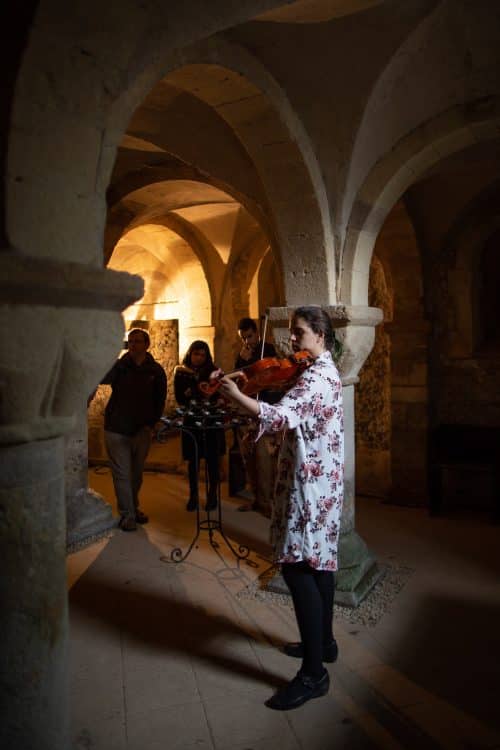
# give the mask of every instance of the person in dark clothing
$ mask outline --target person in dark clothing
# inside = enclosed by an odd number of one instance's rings
[[[100,383],[111,385],[112,393],[105,409],[104,425],[106,446],[111,466],[114,487],[120,515],[120,528],[125,531],[135,531],[138,523],[145,523],[149,520],[139,507],[138,494],[141,486],[145,461],[150,447],[152,429],[163,413],[167,390],[167,379],[163,367],[147,352],[150,342],[148,333],[142,329],[132,329],[128,335],[128,350],[115,364]]]
[[[273,344],[265,342],[262,351],[262,344],[255,321],[250,318],[242,318],[238,324],[238,335],[242,343],[241,349],[235,362],[235,368],[240,369],[257,361],[263,358],[270,357],[276,357],[277,353]]]
[[[277,454],[275,437],[271,434],[264,435],[260,441],[256,442],[256,424],[249,424],[236,428],[238,446],[245,467],[247,478],[253,494],[253,500],[240,506],[237,510],[244,511],[258,510],[269,517],[271,513],[272,498]],[[262,345],[257,326],[253,319],[247,317],[240,319],[238,325],[238,335],[242,345],[234,365],[235,369],[242,369],[264,358],[278,356],[273,344],[266,342]],[[262,390],[259,395],[259,399],[267,403],[276,403],[281,397],[282,393],[278,391]]]
[[[183,459],[188,461],[188,467],[190,494],[186,507],[189,512],[197,509],[199,500],[198,485],[199,463],[200,458],[205,458],[208,475],[208,492],[205,510],[210,511],[217,507],[217,490],[220,476],[219,469],[220,456],[224,454],[226,449],[224,431],[220,429],[202,429],[193,427],[190,431],[182,433],[182,453]],[[216,370],[209,347],[204,341],[196,340],[190,346],[181,364],[174,369],[174,383],[175,397],[180,406],[191,405],[195,408],[203,400],[198,389],[198,384],[209,379],[210,373]],[[210,400],[214,404],[220,397],[215,394]],[[185,422],[187,429],[191,426]]]

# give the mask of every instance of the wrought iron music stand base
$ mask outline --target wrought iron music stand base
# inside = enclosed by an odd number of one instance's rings
[[[257,567],[257,564],[248,558],[251,549],[245,545],[239,545],[235,548],[223,530],[220,492],[218,488],[217,518],[210,517],[211,511],[207,511],[207,517],[202,520],[199,508],[197,508],[196,515],[196,533],[189,546],[184,553],[180,547],[176,547],[171,551],[170,556],[163,556],[159,558],[163,562],[167,562],[180,563],[186,560],[195,546],[201,532],[208,532],[210,545],[214,549],[218,549],[220,545],[213,533],[218,532],[233,555],[239,560],[245,560],[246,564],[252,567]]]
[[[161,562],[180,563],[186,560],[192,551],[202,531],[207,531],[209,535],[209,543],[213,549],[218,549],[220,545],[215,538],[214,532],[218,532],[233,555],[239,560],[245,560],[246,564],[252,567],[259,567],[256,563],[249,559],[250,548],[245,545],[238,545],[237,550],[233,545],[224,532],[222,520],[222,510],[220,486],[219,480],[216,490],[217,501],[216,518],[210,516],[211,510],[206,511],[206,518],[201,519],[199,504],[196,509],[196,533],[189,546],[184,554],[180,547],[175,547],[171,552],[170,556],[160,556]],[[165,428],[158,434],[158,438],[161,443],[161,433],[173,428],[191,435],[193,428],[189,429],[179,420],[174,421],[166,418],[162,418]],[[207,467],[205,463],[205,484],[206,496],[208,499],[208,491],[209,483]],[[203,430],[215,429],[221,429],[222,425],[218,423],[211,428],[204,425]]]

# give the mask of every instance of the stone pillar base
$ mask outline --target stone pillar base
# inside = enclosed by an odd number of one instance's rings
[[[11,750],[65,750],[69,749],[67,653],[68,629],[65,560],[65,526],[63,441],[61,437],[29,443],[0,446],[0,548],[2,552],[2,574],[0,578],[0,640],[2,651],[0,674],[0,747]]]
[[[66,509],[68,514],[67,523],[67,548],[86,546],[117,526],[117,519],[113,516],[111,507],[100,494],[91,489],[79,489]]]
[[[273,571],[272,577],[267,581],[264,588],[268,591],[275,593],[282,594],[290,596],[290,591],[281,574],[279,566],[276,566]]]
[[[341,535],[339,547],[339,570],[337,574],[335,600],[339,605],[356,608],[371,590],[383,574],[378,566],[375,558],[365,543],[354,529],[346,534]]]
[[[335,603],[345,607],[356,608],[367,595],[383,574],[378,565],[375,558],[368,549],[365,543],[355,530],[340,537],[339,556],[340,568],[336,575]],[[265,586],[266,590],[276,593],[290,595],[289,590],[277,566],[275,572]]]

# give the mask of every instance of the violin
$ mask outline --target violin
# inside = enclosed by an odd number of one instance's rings
[[[290,386],[303,371],[312,364],[314,360],[308,351],[302,350],[283,358],[271,357],[264,358],[230,373],[222,373],[219,377],[197,384],[200,391],[206,398],[211,396],[220,388],[221,380],[224,376],[241,380],[240,390],[246,395],[254,395],[262,390],[275,388],[280,389]]]

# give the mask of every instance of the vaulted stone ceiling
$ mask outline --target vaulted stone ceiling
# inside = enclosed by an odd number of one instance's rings
[[[293,257],[287,238],[304,237],[304,245],[290,263],[292,270],[304,265],[304,258],[315,257],[310,251],[314,230],[308,231],[307,217],[314,215],[303,203],[308,191],[296,176],[304,152],[317,157],[318,185],[326,187],[331,215],[337,223],[339,236],[349,222],[357,232],[356,211],[349,217],[348,210],[369,160],[382,171],[385,184],[388,170],[376,157],[387,138],[398,143],[397,126],[414,106],[418,114],[421,88],[417,74],[412,98],[403,97],[405,105],[399,115],[385,116],[388,97],[394,98],[393,86],[408,78],[401,66],[408,57],[399,51],[412,46],[417,27],[424,29],[437,3],[433,0],[413,0],[408,4],[363,0],[305,0],[285,5],[257,17],[259,23],[248,21],[188,50],[180,63],[155,85],[135,111],[120,145],[108,194],[109,215],[106,236],[106,259],[123,234],[147,225],[152,237],[162,225],[164,240],[176,245],[175,233],[194,248],[211,284],[208,258],[213,259],[212,276],[219,279],[218,262],[224,262],[228,273],[231,254],[228,238],[235,227],[245,226],[246,236],[261,234],[260,247],[274,247],[287,258]],[[438,233],[442,238],[477,194],[481,194],[498,172],[494,143],[489,135],[486,146],[452,143],[431,158],[426,152],[420,165],[408,168],[413,184],[406,193],[406,202],[423,238]],[[369,40],[373,65],[356,67],[355,86],[346,84],[337,62],[352,53],[352,44]],[[305,53],[305,63],[290,64],[290,53],[300,43]],[[402,195],[396,191],[375,210],[382,216]],[[328,82],[309,76],[314,68],[332,71]],[[277,224],[276,214],[285,207],[287,224],[283,232]],[[352,149],[352,160],[330,158],[342,150]],[[294,105],[302,110],[302,121],[294,131]],[[365,210],[373,197],[361,195],[359,210]],[[318,103],[319,110],[302,102],[304,94]],[[235,243],[243,254],[248,253],[248,243],[242,240]],[[309,223],[317,229],[324,217],[317,215]],[[294,224],[300,209],[302,225],[299,234]],[[333,255],[333,245],[323,243],[328,258]],[[310,147],[309,136],[315,144],[315,155]],[[294,167],[288,175],[282,165]],[[299,143],[303,153],[292,151]],[[441,242],[428,240],[433,248]],[[389,160],[393,151],[386,149]]]
[[[419,234],[422,251],[434,254],[441,252],[451,232],[455,231],[471,213],[483,216],[482,222],[486,221],[486,214],[490,215],[492,232],[496,230],[500,208],[500,190],[498,186],[500,171],[500,139],[474,144],[442,160],[421,175],[418,181],[407,191],[406,201]]]
[[[319,23],[354,13],[378,4],[383,0],[299,0],[284,6],[267,12],[257,17],[257,20],[269,21],[285,23]]]

